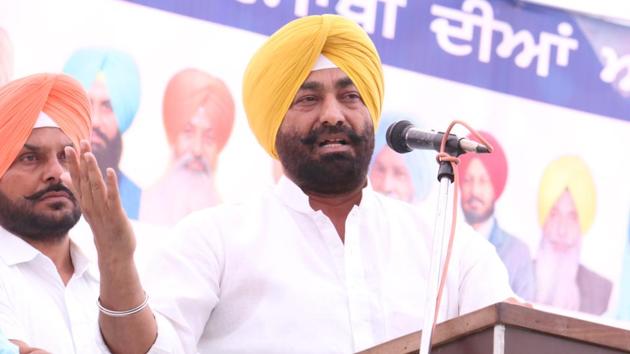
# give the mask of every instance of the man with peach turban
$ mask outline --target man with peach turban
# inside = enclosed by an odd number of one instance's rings
[[[13,47],[7,33],[4,29],[0,28],[0,86],[2,86],[10,80],[13,73]]]
[[[602,315],[607,309],[612,287],[612,282],[580,264],[580,255],[582,239],[588,232],[595,218],[596,202],[595,184],[588,167],[579,156],[563,156],[551,162],[544,171],[540,184],[538,195],[538,220],[542,230],[542,236],[535,262],[536,290],[536,302],[567,309]]]
[[[97,315],[96,303],[99,293],[99,275],[94,264],[68,235],[69,230],[76,224],[81,215],[78,198],[70,189],[65,149],[69,146],[78,147],[80,139],[89,139],[91,127],[89,101],[79,83],[66,75],[54,74],[37,74],[13,81],[0,88],[0,196],[0,328],[8,338],[20,347],[20,353],[42,352],[61,353],[96,353]]]
[[[286,174],[272,189],[249,201],[206,209],[192,214],[176,226],[175,235],[154,260],[151,269],[159,270],[143,278],[152,307],[143,306],[145,292],[128,260],[121,256],[133,254],[133,234],[96,231],[99,248],[99,264],[112,275],[102,280],[101,303],[111,309],[99,319],[104,340],[113,352],[160,352],[209,353],[347,353],[359,351],[418,329],[422,323],[428,273],[430,232],[414,206],[373,192],[366,179],[374,143],[374,127],[378,126],[384,94],[382,65],[373,43],[357,24],[340,16],[325,15],[300,18],[279,29],[259,48],[246,69],[243,85],[243,100],[250,126],[262,147],[281,162]],[[507,272],[490,244],[464,226],[456,243],[439,320],[450,318],[511,297]],[[86,204],[85,212],[106,225],[120,225],[124,220]],[[72,179],[84,184],[80,170],[89,168],[71,159]]]
[[[172,225],[191,212],[218,204],[220,199],[216,190],[214,183],[218,157],[228,140],[234,123],[234,104],[231,94],[223,81],[199,70],[188,69],[178,72],[169,82],[164,95],[163,108],[163,122],[172,152],[172,160],[165,175],[152,187],[143,192],[140,215],[140,220],[156,224]]]
[[[119,166],[123,150],[122,134],[130,127],[136,115],[140,101],[140,81],[138,68],[133,58],[128,54],[117,50],[93,48],[82,48],[73,53],[64,66],[63,71],[79,81],[88,94],[92,106],[93,118],[93,131],[90,139],[93,151],[101,168],[101,173],[105,174],[105,168],[112,168],[116,171],[124,209],[131,219],[138,219],[141,196],[141,189],[128,176],[121,172]]]
[[[461,207],[466,220],[473,228],[487,239],[496,247],[497,252],[507,268],[510,279],[510,284],[515,293],[525,300],[533,300],[535,290],[533,265],[528,246],[523,242],[500,227],[495,216],[495,204],[502,194],[506,184],[508,172],[507,160],[502,147],[492,134],[480,130],[480,135],[484,138],[494,147],[494,152],[487,154],[466,154],[460,157],[461,184]],[[473,139],[472,134],[467,137]]]

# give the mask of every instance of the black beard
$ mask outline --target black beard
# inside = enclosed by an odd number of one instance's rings
[[[310,132],[304,139],[296,133],[278,133],[276,140],[276,148],[281,162],[287,175],[305,192],[312,192],[323,195],[337,195],[352,192],[362,187],[366,182],[367,173],[374,147],[374,132],[372,127],[368,126],[364,133],[359,135],[349,127],[323,125]],[[321,158],[313,156],[318,138],[321,134],[337,134],[342,132],[348,136],[347,144],[354,147],[355,156],[348,152],[344,152],[325,154]]]
[[[118,173],[122,152],[122,139],[120,131],[117,131],[115,136],[110,140],[99,128],[94,128],[93,133],[99,136],[104,141],[104,146],[96,145],[92,145],[93,153],[98,163],[100,169],[103,176],[106,176],[106,170],[108,167],[112,168]]]
[[[72,194],[66,187],[61,184],[57,184],[47,187],[47,188],[16,202],[12,202],[4,193],[0,192],[0,225],[10,232],[24,239],[47,242],[56,242],[64,238],[68,232],[78,221],[81,215],[80,209],[76,200]],[[33,205],[46,193],[51,191],[63,191],[69,194],[71,200],[73,205],[71,212],[67,213],[60,217],[52,217],[40,214],[36,214],[33,210]],[[55,203],[50,206],[53,210],[58,210],[63,207],[63,203]]]
[[[464,214],[465,219],[469,225],[478,224],[479,224],[484,222],[490,218],[494,213],[494,202],[493,205],[483,212],[474,212],[466,211],[462,206],[462,210]]]

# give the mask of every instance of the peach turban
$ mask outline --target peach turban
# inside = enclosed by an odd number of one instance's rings
[[[273,34],[253,56],[245,72],[243,83],[243,96],[244,106],[250,126],[259,143],[272,157],[277,158],[275,143],[277,132],[299,88],[307,78],[321,53],[349,76],[358,89],[368,109],[375,128],[378,126],[384,94],[383,74],[380,59],[374,44],[363,29],[351,20],[337,15],[316,15],[300,18],[289,23]]]
[[[174,145],[179,134],[185,128],[186,124],[197,112],[201,108],[211,115],[212,125],[215,132],[217,146],[219,151],[224,147],[231,133],[234,122],[235,108],[233,99],[227,87],[223,81],[202,71],[194,69],[186,69],[173,76],[168,84],[164,95],[163,110],[164,127],[170,144]]]
[[[13,47],[9,38],[5,30],[0,27],[0,86],[1,86],[8,82],[11,78],[13,71]]]
[[[0,88],[0,143],[0,178],[4,175],[26,142],[41,112],[46,113],[72,141],[77,148],[81,139],[89,139],[91,130],[90,105],[87,97],[79,82],[63,74],[36,74],[17,80],[13,81]]]
[[[588,231],[594,220],[596,205],[596,194],[594,181],[588,167],[580,157],[576,156],[564,156],[555,160],[548,165],[544,171],[540,184],[538,198],[538,218],[540,225],[544,224],[549,213],[564,191],[568,190],[572,197],[576,207],[582,234],[584,234]]]
[[[489,175],[494,190],[495,198],[495,202],[502,194],[506,184],[508,169],[506,156],[501,146],[494,136],[487,132],[483,131],[478,131],[479,134],[490,143],[494,149],[492,153],[478,154],[468,153],[459,157],[460,161],[460,169],[462,176],[466,175],[470,163],[473,159],[477,159],[483,164]],[[471,133],[466,137],[472,140],[479,141]]]

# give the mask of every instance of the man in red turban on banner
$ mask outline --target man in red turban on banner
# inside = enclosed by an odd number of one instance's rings
[[[529,250],[525,243],[507,232],[499,226],[495,216],[495,206],[497,201],[503,193],[507,180],[508,170],[507,160],[503,149],[499,143],[490,133],[481,131],[480,133],[494,148],[494,152],[487,154],[466,154],[460,157],[461,185],[461,207],[467,222],[495,246],[500,257],[506,266],[510,279],[510,284],[515,293],[524,299],[533,300],[535,290],[533,266]],[[473,135],[467,137],[473,139]]]
[[[169,81],[164,95],[163,108],[163,121],[169,144],[172,150],[172,159],[167,171],[154,186],[143,192],[140,215],[140,220],[156,224],[172,225],[191,212],[218,204],[220,199],[215,187],[215,178],[219,155],[226,144],[232,130],[234,119],[234,102],[228,89],[222,80],[196,69],[187,69],[178,73]]]
[[[78,82],[68,76],[55,74],[37,74],[13,81],[0,88],[0,326],[8,338],[20,346],[20,353],[30,353],[39,348],[52,353],[96,353],[97,317],[96,301],[99,291],[99,272],[85,254],[69,237],[68,232],[78,221],[81,215],[78,198],[71,192],[65,150],[69,146],[78,147],[80,140],[89,138],[91,130],[90,105],[86,94]]]

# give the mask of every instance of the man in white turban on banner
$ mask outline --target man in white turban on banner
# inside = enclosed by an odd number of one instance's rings
[[[140,213],[140,220],[148,223],[171,226],[191,212],[218,204],[220,200],[215,184],[215,179],[219,156],[229,138],[234,122],[234,103],[231,94],[223,81],[202,71],[195,69],[186,69],[179,72],[169,80],[164,96],[163,105],[163,118],[164,126],[172,153],[172,158],[167,171],[156,184],[143,192]]]
[[[373,42],[356,23],[337,15],[309,16],[292,21],[273,34],[253,56],[244,75],[243,101],[251,129],[265,151],[282,162],[285,174],[271,190],[246,203],[220,206],[194,213],[176,226],[176,234],[152,266],[156,271],[140,282],[133,264],[134,238],[118,208],[114,172],[104,182],[95,164],[79,164],[76,154],[70,159],[73,181],[80,185],[96,184],[107,193],[88,194],[82,205],[95,231],[102,277],[100,326],[104,341],[112,351],[130,353],[160,352],[209,353],[347,353],[359,351],[419,329],[424,317],[425,285],[429,274],[430,232],[414,206],[376,193],[366,181],[374,144],[374,129],[379,123],[384,92],[381,62]],[[512,297],[506,269],[490,244],[464,225],[454,249],[439,317],[441,321]],[[147,296],[151,297],[150,308],[145,305]]]

